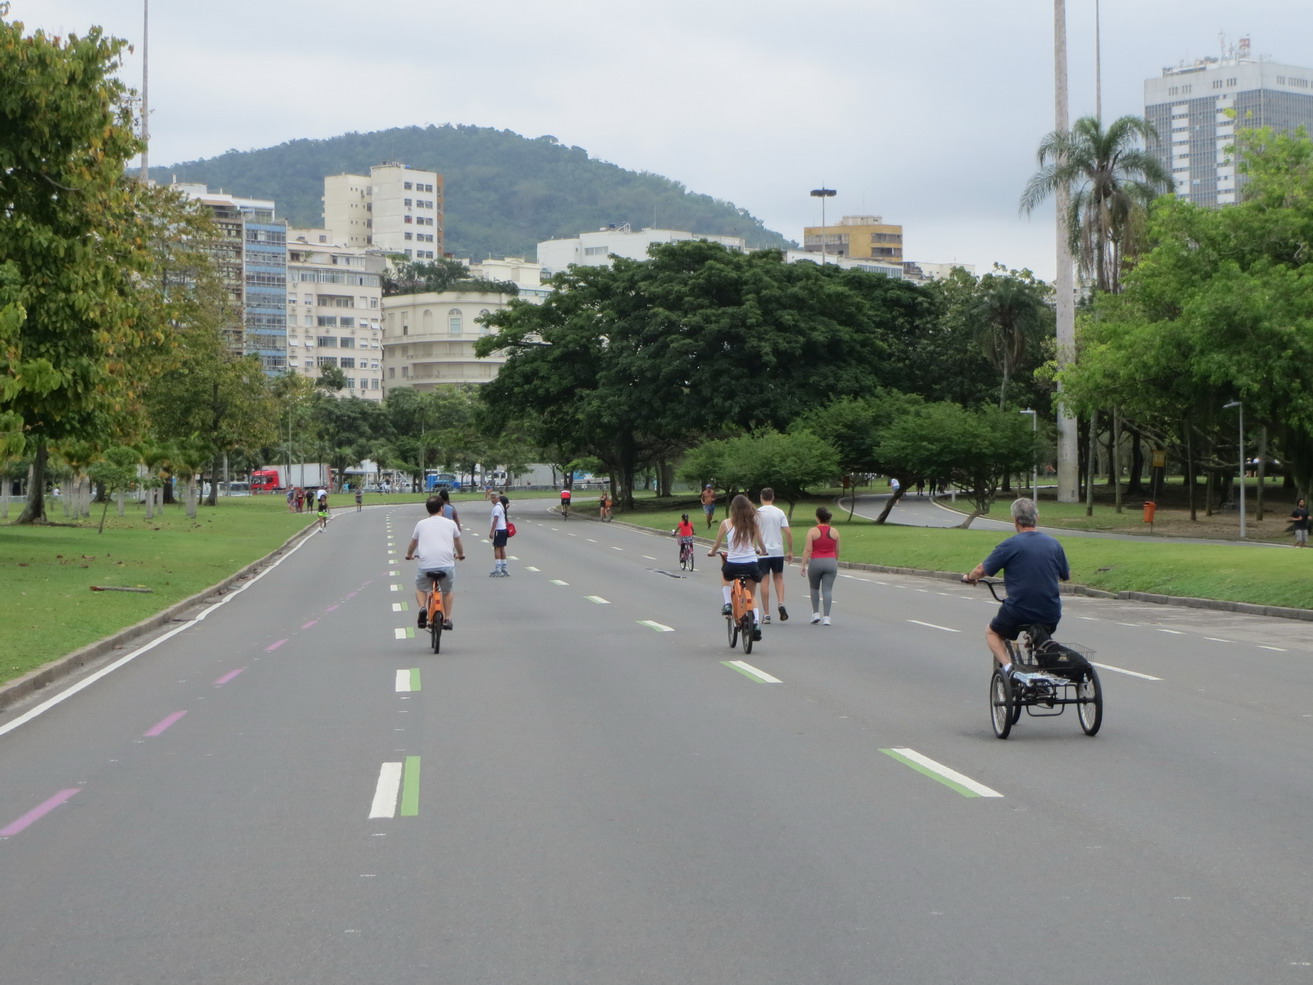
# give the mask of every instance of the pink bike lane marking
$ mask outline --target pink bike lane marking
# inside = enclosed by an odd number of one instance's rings
[[[221,686],[229,682],[243,672],[245,668],[238,668],[227,673],[214,681],[214,686]]]
[[[59,806],[66,802],[79,792],[79,788],[70,788],[61,791],[41,804],[26,813],[5,827],[0,829],[0,838],[6,838],[17,834]]]
[[[279,648],[288,642],[288,639],[282,639],[271,644],[265,648],[265,652],[271,652]]]
[[[143,737],[157,737],[188,713],[184,710],[172,713],[143,734]]]

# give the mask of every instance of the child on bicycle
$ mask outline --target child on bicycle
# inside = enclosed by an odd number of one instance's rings
[[[599,501],[599,518],[605,520],[609,518],[611,513],[612,502],[608,491],[603,491]]]
[[[676,528],[672,531],[672,535],[678,538],[680,546],[680,558],[682,559],[686,548],[691,550],[695,533],[695,529],[689,518],[689,514],[683,513]]]

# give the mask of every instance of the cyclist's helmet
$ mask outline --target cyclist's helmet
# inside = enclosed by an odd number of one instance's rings
[[[688,513],[684,513],[682,514],[681,515],[681,520],[686,521],[690,520],[689,519],[689,515]]]

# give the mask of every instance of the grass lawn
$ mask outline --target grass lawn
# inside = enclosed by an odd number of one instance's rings
[[[1056,504],[1041,491],[1040,512],[1043,525],[1144,534],[1143,540],[1118,540],[1057,535],[1063,542],[1072,570],[1072,582],[1110,592],[1133,591],[1313,609],[1313,551],[1271,548],[1227,541],[1238,536],[1238,519],[1234,511],[1191,522],[1187,512],[1172,507],[1159,509],[1154,535],[1149,535],[1137,500],[1134,508],[1117,515],[1111,504],[1096,504],[1095,518],[1086,518],[1084,504]],[[792,514],[797,552],[801,554],[801,540],[814,521],[815,506],[824,504],[835,511],[834,525],[840,530],[843,561],[946,572],[965,572],[983,559],[1006,534],[974,529],[904,527],[855,518],[851,521],[834,506],[839,490],[829,495],[797,503]],[[707,533],[696,498],[639,501],[636,510],[616,515],[619,520],[668,531],[674,528],[681,512],[688,512],[702,535]],[[1285,530],[1291,502],[1270,484],[1266,492],[1268,517],[1259,525],[1252,514],[1246,519],[1251,541],[1291,544],[1292,540]],[[1216,543],[1192,543],[1161,534],[1164,528],[1191,537],[1219,537]],[[990,517],[1008,520],[1007,501],[996,503]],[[717,509],[717,520],[724,518],[723,503]]]
[[[281,494],[221,498],[215,508],[201,507],[196,521],[187,519],[183,505],[171,506],[147,522],[142,505],[129,505],[122,519],[111,504],[103,534],[97,533],[102,505],[93,505],[92,516],[74,525],[13,526],[23,504],[11,501],[9,522],[0,521],[0,569],[6,572],[0,597],[0,682],[12,680],[56,658],[115,633],[213,585],[277,548],[296,532],[316,521],[315,513],[290,514]],[[366,494],[365,504],[388,502],[415,504],[417,516],[422,514],[422,495],[393,493],[387,496]],[[329,500],[335,512],[354,508],[350,494],[337,494]],[[90,591],[92,586],[149,587],[150,593]],[[48,500],[48,516],[57,523],[63,518],[59,506]],[[467,498],[476,502],[483,497],[472,493]],[[463,497],[455,495],[458,510]]]

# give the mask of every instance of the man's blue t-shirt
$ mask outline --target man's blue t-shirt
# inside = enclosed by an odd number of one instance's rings
[[[984,572],[988,577],[1004,570],[1008,597],[1005,606],[1015,613],[1019,622],[1029,621],[1057,625],[1061,616],[1061,604],[1057,581],[1070,578],[1068,563],[1062,546],[1055,538],[1038,531],[1025,531],[1017,534],[998,545],[984,561]]]

